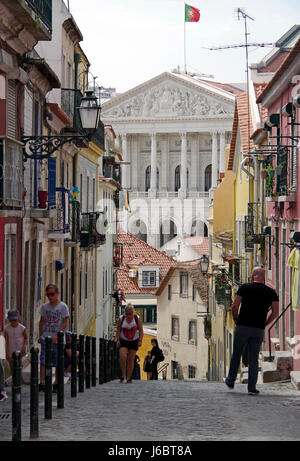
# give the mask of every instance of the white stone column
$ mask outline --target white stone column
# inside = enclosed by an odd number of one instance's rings
[[[138,145],[138,135],[132,135],[131,144],[131,167],[132,185],[131,183],[132,190],[138,190],[138,176],[140,173],[139,166]]]
[[[179,193],[180,197],[184,198],[186,197],[187,187],[187,136],[186,132],[182,132],[184,133],[181,133],[181,160],[180,177],[181,187]]]
[[[166,134],[162,135],[161,146],[161,169],[160,174],[161,182],[160,180],[161,186],[161,190],[163,191],[167,191],[168,189],[169,167],[169,147],[168,136],[169,135]]]
[[[198,166],[199,144],[199,137],[196,133],[191,135],[191,161],[190,182],[190,190],[194,192],[197,191],[197,185],[199,172],[198,171]]]
[[[130,189],[130,165],[126,164],[122,166],[122,187],[125,189]],[[123,160],[124,162],[128,162],[128,151],[127,138],[127,134],[122,134],[122,154]]]
[[[216,188],[217,186],[218,172],[218,143],[217,132],[213,132],[211,133],[212,137],[212,188]]]
[[[225,132],[221,132],[220,135],[220,167],[219,165],[220,178],[224,177],[225,171]]]
[[[156,197],[156,193],[157,187],[156,188],[157,178],[157,148],[156,133],[152,133],[151,136],[151,169],[150,188],[149,195],[152,197]]]

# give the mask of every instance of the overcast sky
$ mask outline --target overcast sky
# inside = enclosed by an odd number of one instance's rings
[[[178,66],[183,70],[184,62],[184,0],[83,0],[64,0],[84,36],[81,45],[91,64],[91,72],[97,77],[97,84],[106,87],[115,87],[118,92],[123,92],[156,76],[165,71],[170,71]],[[249,43],[273,43],[295,24],[300,24],[300,0],[187,0],[188,4],[199,9],[201,17],[199,23],[186,23],[186,46],[188,71],[214,75],[214,80],[224,82],[245,82],[246,74],[245,48],[211,51],[204,48],[241,44],[245,41],[243,20],[238,20],[236,8],[244,8],[247,14],[255,20],[247,20],[249,34],[248,39]],[[258,62],[271,48],[250,48],[249,49],[249,64]]]

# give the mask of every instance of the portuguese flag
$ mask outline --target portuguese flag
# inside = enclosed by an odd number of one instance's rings
[[[200,18],[200,10],[192,6],[185,4],[185,22],[198,22]]]

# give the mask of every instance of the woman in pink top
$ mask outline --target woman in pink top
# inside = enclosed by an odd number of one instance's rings
[[[26,327],[19,322],[19,312],[16,310],[9,310],[8,313],[8,319],[9,323],[4,329],[4,335],[6,343],[6,359],[9,363],[12,373],[13,365],[13,360],[12,356],[13,352],[20,351],[23,357],[26,354],[28,337]]]
[[[121,316],[118,322],[116,334],[117,346],[119,348],[120,364],[122,375],[120,382],[123,383],[127,375],[127,383],[132,383],[132,374],[134,366],[134,361],[137,349],[142,345],[143,333],[143,327],[141,319],[136,315],[132,304],[128,304],[125,308],[124,316]],[[127,366],[127,373],[126,375],[126,364]]]

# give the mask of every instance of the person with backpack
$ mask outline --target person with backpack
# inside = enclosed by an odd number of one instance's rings
[[[124,315],[121,315],[118,321],[116,335],[118,349],[119,347],[120,366],[122,375],[119,382],[123,383],[127,378],[127,383],[132,383],[132,375],[136,353],[138,349],[142,345],[143,333],[143,326],[140,317],[135,312],[133,304],[127,304],[125,308]]]
[[[158,341],[156,339],[152,339],[151,341],[152,347],[153,345],[151,352],[151,362],[150,360],[152,371],[151,380],[158,380],[158,373],[157,369],[158,363],[164,360],[164,356],[162,350],[160,349],[158,345]]]

